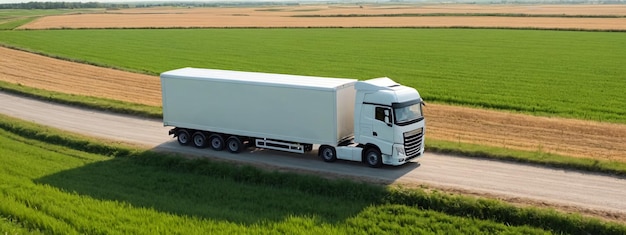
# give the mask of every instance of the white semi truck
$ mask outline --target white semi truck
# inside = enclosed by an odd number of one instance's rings
[[[225,149],[235,154],[249,146],[298,153],[312,151],[314,146],[319,146],[318,154],[324,161],[332,162],[338,159],[363,162],[372,167],[379,167],[383,164],[400,165],[423,155],[425,123],[422,113],[422,99],[415,89],[401,85],[388,78],[379,78],[363,81],[352,79],[333,78],[192,68],[182,68],[162,73],[160,77],[162,87],[163,119],[164,125],[175,127],[168,132],[175,137],[181,145],[192,145],[199,148],[209,147],[217,151]]]

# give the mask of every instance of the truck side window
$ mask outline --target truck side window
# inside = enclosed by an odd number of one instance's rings
[[[385,122],[385,108],[381,107],[375,107],[375,119],[380,121]]]

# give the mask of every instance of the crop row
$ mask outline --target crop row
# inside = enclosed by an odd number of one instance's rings
[[[541,209],[519,208],[495,200],[477,199],[434,192],[428,193],[418,189],[390,188],[345,180],[334,180],[290,173],[261,170],[250,166],[239,166],[202,159],[190,160],[174,156],[101,143],[81,137],[6,117],[0,115],[0,178],[0,219],[0,228],[18,231],[26,229],[51,234],[92,233],[206,233],[211,231],[219,233],[341,233],[345,234],[374,233],[487,233],[536,234],[551,233],[578,234],[624,234],[626,226]]]
[[[515,111],[540,115],[571,117],[583,119],[626,123],[626,97],[622,90],[624,83],[622,75],[626,73],[626,33],[513,30],[462,29],[189,29],[141,30],[68,30],[0,31],[0,43],[71,60],[153,74],[180,67],[197,67],[365,79],[386,76],[418,89],[427,101]]]

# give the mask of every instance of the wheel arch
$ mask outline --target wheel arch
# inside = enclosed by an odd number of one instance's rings
[[[380,152],[381,152],[380,148],[376,145],[371,143],[368,143],[362,146],[363,150],[361,153],[361,162],[366,163],[367,160],[366,157],[367,150],[371,149],[375,149]]]
[[[320,157],[326,162],[335,162],[337,159],[337,151],[335,147],[330,145],[321,145],[318,150],[318,157]],[[330,155],[325,155],[326,150],[330,151]]]

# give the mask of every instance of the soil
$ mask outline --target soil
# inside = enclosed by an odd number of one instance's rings
[[[44,17],[23,26],[19,29],[80,28],[154,28],[177,27],[322,27],[477,27],[496,28],[500,27],[519,28],[616,30],[626,30],[626,5],[457,5],[354,5],[331,5],[317,5],[249,7],[179,8],[140,8],[104,11],[98,14],[76,14]],[[602,17],[507,17],[483,16],[415,16],[403,17],[399,16],[389,17],[381,16],[387,14],[430,14],[433,13],[473,14],[478,13],[546,15],[579,16],[614,16],[610,18]],[[368,17],[332,17],[334,15],[371,15]],[[291,17],[298,15],[314,15],[331,17]]]
[[[66,61],[16,50],[0,47],[0,80],[35,88],[72,94],[113,99],[155,106],[161,106],[161,89],[158,77],[122,71]]]
[[[425,113],[428,124],[428,138],[532,151],[554,153],[577,157],[626,162],[626,129],[626,125],[559,118],[540,117],[489,110],[434,104],[426,104]],[[26,52],[0,47],[0,80],[36,88],[73,94],[108,98],[130,102],[156,106],[161,106],[161,96],[160,81],[158,77],[93,66],[55,59]]]

